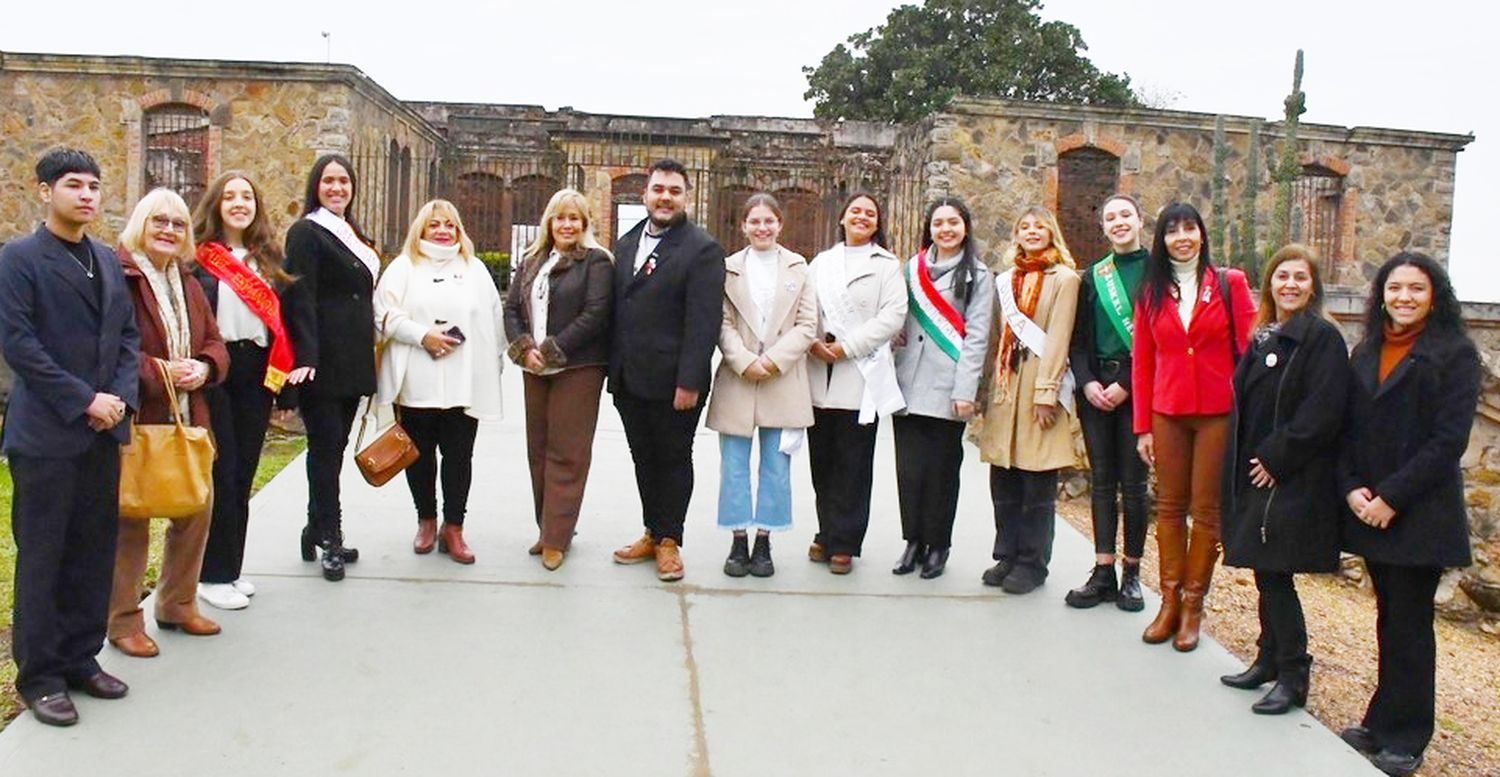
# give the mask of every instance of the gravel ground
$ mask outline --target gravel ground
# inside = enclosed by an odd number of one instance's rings
[[[1438,729],[1426,753],[1426,762],[1419,775],[1462,777],[1500,774],[1500,640],[1470,627],[1438,619],[1437,713]],[[1311,655],[1315,656],[1308,710],[1333,732],[1359,722],[1376,680],[1375,605],[1371,591],[1332,575],[1298,575],[1297,584],[1308,626]],[[1254,658],[1259,627],[1256,614],[1257,594],[1250,571],[1219,566],[1209,595],[1205,631],[1247,663]],[[1086,536],[1092,536],[1086,499],[1059,502],[1059,514]],[[1157,578],[1154,532],[1148,540],[1141,579],[1154,589]],[[1053,570],[1052,579],[1060,586],[1071,587],[1083,583],[1086,570]],[[1248,708],[1260,695],[1245,693],[1246,715],[1251,715]],[[1217,678],[1204,678],[1204,683],[1215,683]]]

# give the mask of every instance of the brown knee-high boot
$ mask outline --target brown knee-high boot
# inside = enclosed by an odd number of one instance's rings
[[[1186,525],[1181,519],[1173,520],[1157,520],[1156,535],[1159,552],[1160,593],[1162,598],[1161,608],[1156,617],[1143,633],[1142,638],[1146,643],[1157,644],[1170,640],[1179,626],[1181,602],[1180,596],[1187,542]]]
[[[1208,527],[1199,528],[1195,522],[1188,547],[1182,597],[1182,615],[1173,643],[1175,649],[1184,653],[1197,648],[1205,601],[1219,552],[1217,532]]]

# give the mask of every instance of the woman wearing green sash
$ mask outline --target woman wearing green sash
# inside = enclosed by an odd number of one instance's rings
[[[1100,208],[1101,225],[1112,251],[1082,273],[1082,283],[1071,347],[1071,367],[1079,385],[1079,414],[1090,463],[1092,522],[1096,553],[1095,566],[1086,583],[1065,595],[1067,605],[1086,609],[1111,600],[1122,610],[1134,612],[1144,609],[1139,577],[1148,524],[1147,469],[1136,451],[1131,398],[1131,349],[1133,341],[1133,303],[1142,281],[1149,252],[1141,243],[1143,224],[1139,203],[1131,195],[1118,193],[1109,197]],[[1124,517],[1124,557],[1118,581],[1115,570],[1116,538],[1120,512]]]
[[[963,435],[967,421],[972,418],[990,332],[994,295],[993,280],[969,239],[972,217],[967,207],[957,198],[941,198],[928,207],[921,249],[904,267],[909,309],[894,351],[896,378],[907,408],[893,417],[898,499],[906,548],[892,572],[899,575],[910,574],[920,563],[924,580],[942,575],[948,557],[958,498]]]

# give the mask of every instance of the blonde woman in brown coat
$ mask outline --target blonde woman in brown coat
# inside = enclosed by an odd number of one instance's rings
[[[1068,367],[1068,353],[1081,280],[1054,216],[1044,208],[1035,205],[1023,212],[1015,225],[1006,255],[1007,270],[996,278],[996,296],[999,303],[999,337],[991,343],[992,358],[986,370],[990,393],[981,401],[982,417],[975,422],[974,435],[984,461],[992,465],[990,482],[997,532],[994,557],[998,564],[985,572],[983,581],[1013,594],[1029,593],[1044,582],[1051,553],[1058,469],[1076,463],[1071,425],[1074,392]]]
[[[718,525],[733,532],[732,547],[724,567],[725,575],[766,577],[774,574],[769,533],[791,529],[790,459],[813,420],[806,355],[816,336],[817,319],[816,292],[804,257],[777,244],[782,222],[781,208],[772,196],[760,192],[747,199],[742,226],[750,246],[726,258],[725,300],[719,346],[723,356],[715,377],[708,410],[707,426],[720,433],[721,465]],[[752,501],[749,462],[753,438],[759,436],[758,490]],[[754,552],[749,550],[748,531],[755,528]]]

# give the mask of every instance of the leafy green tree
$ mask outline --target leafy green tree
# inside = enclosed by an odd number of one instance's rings
[[[922,5],[902,5],[891,12],[883,25],[852,36],[825,55],[817,67],[803,67],[809,86],[803,97],[814,101],[817,117],[899,122],[910,122],[940,109],[956,94],[975,96],[1124,106],[1137,104],[1128,76],[1102,72],[1080,53],[1088,49],[1076,27],[1059,21],[1044,22],[1038,15],[1041,0],[928,0]]]

